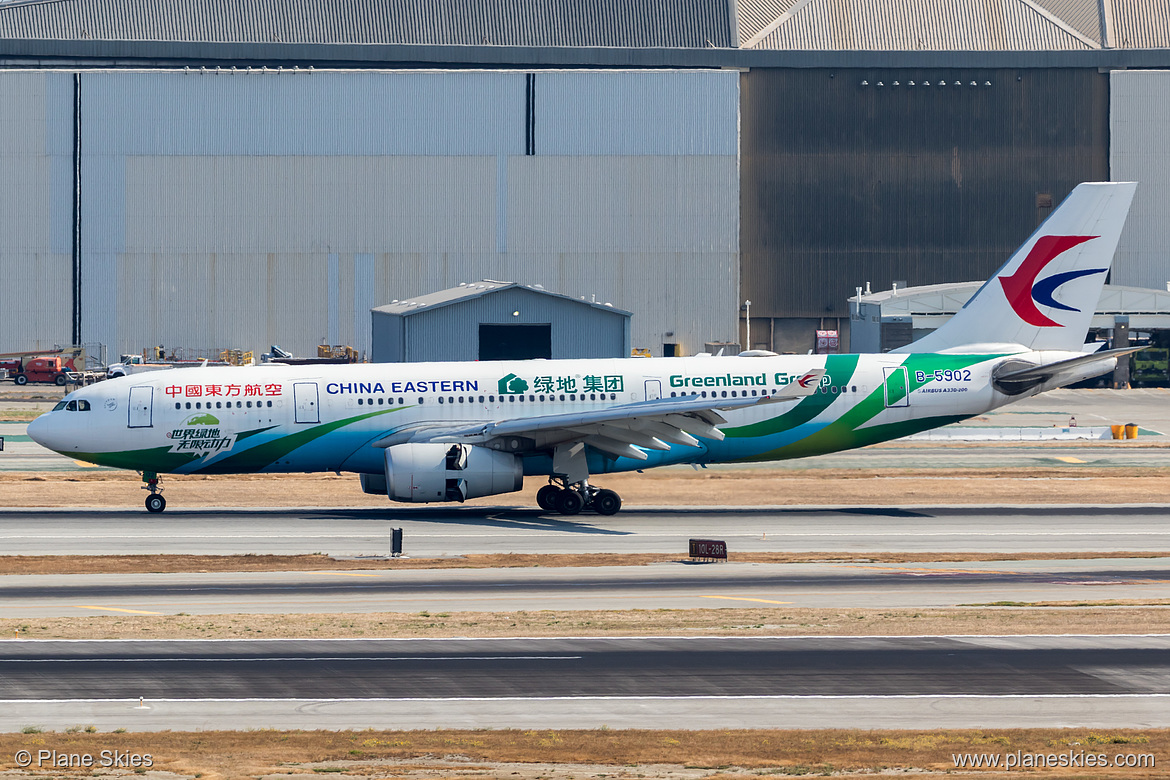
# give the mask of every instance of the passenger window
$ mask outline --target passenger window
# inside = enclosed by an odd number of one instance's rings
[[[418,399],[418,403],[419,405],[423,405],[425,400],[423,397],[419,397]]]
[[[357,399],[357,404],[360,405],[364,405],[364,399],[360,398]]]
[[[252,401],[247,401],[246,405],[247,405],[248,408],[252,408]]]
[[[378,399],[378,405],[384,405],[384,399],[380,397]]]
[[[193,407],[192,406],[191,402],[187,402],[185,403],[186,409],[190,409]]]
[[[271,408],[273,405],[272,401],[270,400],[268,401],[267,402],[267,407]]]
[[[182,406],[180,402],[176,402],[175,405],[175,409],[177,410],[181,409],[181,405]]]
[[[438,398],[438,402],[441,404],[445,403],[444,402],[444,400],[442,396],[439,396]]]
[[[217,400],[216,404],[216,408],[218,409],[222,408],[222,402],[218,402]]]

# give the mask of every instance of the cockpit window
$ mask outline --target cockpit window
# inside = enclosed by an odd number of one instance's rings
[[[91,407],[90,403],[86,400],[82,399],[77,400],[78,407],[77,405],[78,411],[90,411]]]
[[[53,407],[52,411],[59,411],[66,408],[66,401],[61,401]]]
[[[66,410],[71,411],[77,411],[77,400],[72,400],[74,401],[69,401],[66,407]]]

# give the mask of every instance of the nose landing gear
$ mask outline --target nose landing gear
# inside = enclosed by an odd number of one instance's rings
[[[166,508],[166,499],[161,495],[162,489],[159,484],[159,480],[156,473],[147,472],[142,475],[143,480],[146,484],[141,488],[150,491],[149,495],[145,498],[145,506],[148,512],[153,513],[160,513]]]
[[[614,491],[590,486],[586,480],[570,485],[559,486],[553,482],[539,489],[536,498],[538,504],[544,511],[555,511],[568,516],[576,515],[586,508],[606,516],[614,515],[620,510],[622,503],[620,496]]]

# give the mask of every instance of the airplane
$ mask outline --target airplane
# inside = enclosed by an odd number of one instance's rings
[[[448,502],[520,491],[526,474],[549,477],[535,497],[542,510],[572,516],[584,510],[613,516],[622,506],[619,494],[592,484],[593,476],[676,464],[745,463],[812,456],[884,442],[979,415],[1012,402],[1113,370],[1118,359],[1139,347],[1090,352],[1084,340],[1136,188],[1136,183],[1082,183],[949,322],[909,346],[881,354],[779,355],[758,350],[730,356],[426,363],[182,368],[123,377],[77,389],[29,425],[27,434],[39,444],[73,459],[142,473],[148,512],[166,509],[159,474],[355,472],[364,491],[404,503]]]

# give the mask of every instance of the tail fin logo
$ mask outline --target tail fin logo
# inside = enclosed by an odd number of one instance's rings
[[[1064,327],[1037,309],[1037,304],[1061,310],[1077,312],[1081,310],[1054,300],[1054,293],[1062,285],[1078,278],[1107,272],[1108,268],[1075,270],[1054,274],[1038,282],[1037,278],[1046,266],[1063,253],[1098,236],[1044,236],[1039,239],[1013,275],[998,277],[1009,303],[1018,316],[1028,324],[1040,327]]]
[[[803,388],[807,388],[813,381],[817,379],[817,375],[816,372],[811,372],[802,376],[795,381]]]

